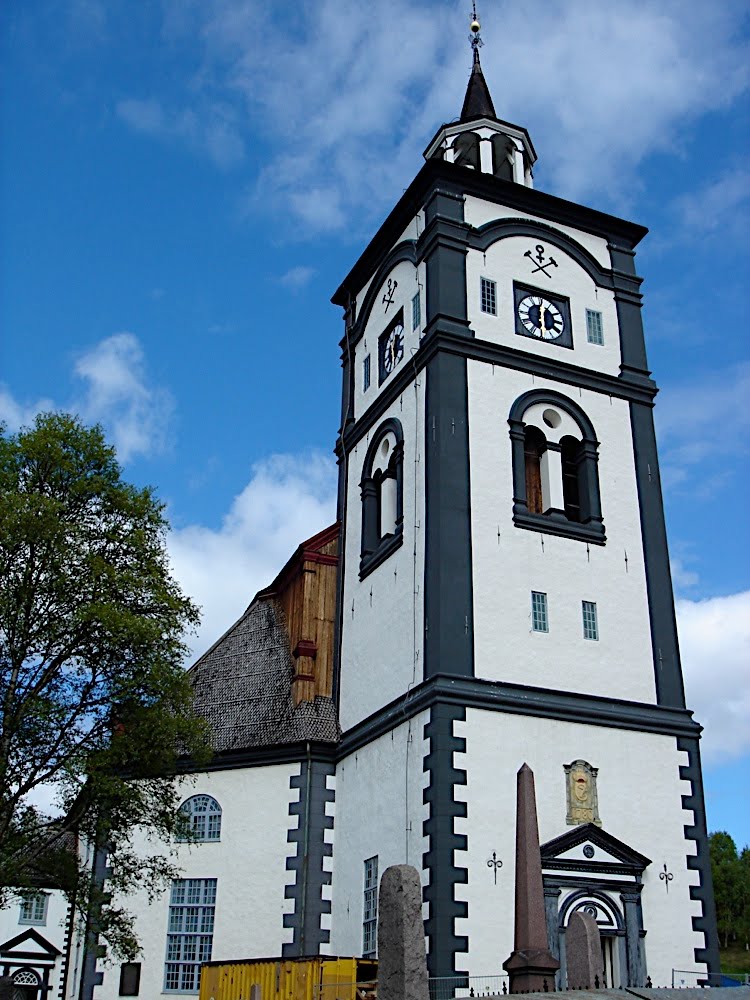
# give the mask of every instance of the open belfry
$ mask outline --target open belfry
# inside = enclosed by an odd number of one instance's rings
[[[426,145],[424,164],[332,297],[343,311],[341,424],[336,440],[339,476],[338,523],[303,543],[276,580],[192,669],[198,709],[213,725],[215,757],[195,774],[184,803],[201,843],[177,848],[184,874],[160,901],[136,901],[144,953],[139,974],[141,996],[196,992],[201,961],[321,955],[377,957],[378,877],[391,865],[414,865],[421,874],[428,968],[430,977],[495,976],[514,950],[517,774],[525,763],[534,775],[549,974],[559,988],[566,986],[566,928],[576,912],[595,919],[601,938],[603,979],[609,986],[669,985],[673,969],[719,972],[699,749],[700,727],[685,706],[653,418],[655,387],[647,363],[635,253],[646,228],[534,189],[535,149],[527,129],[499,118],[480,65],[480,27],[472,22],[473,64],[459,119],[440,127]],[[116,998],[123,971],[98,965],[88,996]]]

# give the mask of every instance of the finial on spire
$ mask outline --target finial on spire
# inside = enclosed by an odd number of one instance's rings
[[[475,61],[478,61],[478,49],[484,45],[480,35],[481,25],[478,18],[476,7],[476,0],[472,1],[472,19],[470,25],[470,29],[472,33],[469,38],[474,54]]]
[[[473,66],[461,114],[461,121],[479,117],[496,117],[491,97],[482,72],[479,54],[479,49],[483,44],[480,34],[481,27],[476,10],[476,0],[472,1],[472,19],[470,26],[471,33],[469,38],[473,51]]]

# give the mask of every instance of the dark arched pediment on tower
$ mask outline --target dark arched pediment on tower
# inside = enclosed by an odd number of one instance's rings
[[[361,304],[357,310],[354,324],[350,334],[351,343],[355,343],[363,333],[373,307],[378,297],[383,283],[394,268],[402,262],[410,262],[416,267],[418,262],[416,244],[416,240],[405,240],[394,246],[382,262],[374,274]],[[342,348],[345,344],[346,337],[342,342]]]
[[[504,239],[514,237],[528,237],[550,243],[569,256],[581,266],[598,286],[613,289],[614,283],[611,270],[603,268],[590,252],[575,240],[555,228],[530,219],[505,218],[492,221],[471,231],[469,238],[469,246],[484,253],[494,244]]]

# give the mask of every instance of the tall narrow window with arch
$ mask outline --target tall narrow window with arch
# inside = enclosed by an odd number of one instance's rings
[[[598,469],[598,443],[593,426],[581,407],[564,395],[549,390],[531,390],[517,399],[511,409],[509,420],[513,470],[513,521],[519,527],[568,537],[603,545],[606,539],[601,508]]]
[[[360,486],[362,502],[362,531],[360,573],[360,580],[383,562],[403,541],[403,431],[400,422],[394,418],[390,418],[380,425],[373,436],[366,454]]]
[[[182,842],[192,841],[203,842],[219,842],[221,835],[222,810],[218,802],[211,796],[203,794],[193,796],[186,800],[180,807],[180,812],[190,832],[177,838]]]

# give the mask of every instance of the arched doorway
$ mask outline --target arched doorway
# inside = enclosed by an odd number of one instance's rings
[[[39,1000],[39,995],[40,979],[34,970],[30,969],[22,969],[15,972],[12,977],[13,987],[12,996],[13,1000]]]
[[[567,988],[566,931],[570,917],[577,909],[586,912],[596,920],[602,942],[602,981],[606,978],[607,986],[617,988],[644,986],[647,976],[645,936],[641,898],[643,871],[652,863],[649,859],[593,823],[585,823],[541,846],[547,930],[550,951],[561,963],[555,981],[558,988]]]

